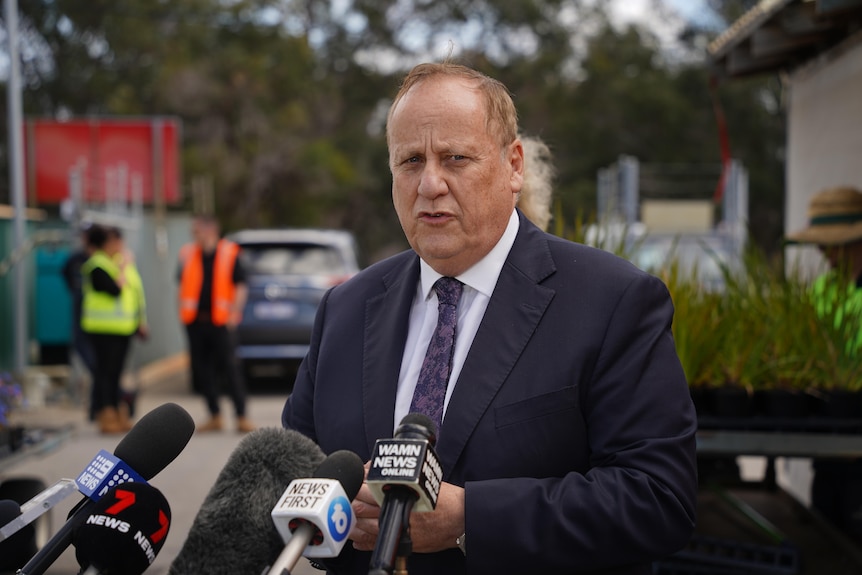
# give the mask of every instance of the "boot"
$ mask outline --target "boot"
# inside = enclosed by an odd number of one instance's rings
[[[220,431],[223,429],[223,422],[220,414],[215,414],[205,423],[198,426],[196,430],[203,433],[209,432]]]
[[[238,416],[237,421],[237,431],[240,433],[248,433],[254,431],[256,427],[247,417],[243,416]]]
[[[123,431],[129,431],[133,426],[132,422],[131,422],[129,405],[125,402],[121,402],[117,410],[118,416],[118,422]]]
[[[97,418],[99,429],[102,434],[112,434],[123,433],[124,430],[120,422],[117,410],[115,407],[105,407],[98,413]]]

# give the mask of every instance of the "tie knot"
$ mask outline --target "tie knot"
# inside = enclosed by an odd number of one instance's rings
[[[443,305],[451,305],[457,307],[463,288],[463,284],[455,278],[449,277],[442,277],[435,282],[433,287],[437,293],[439,303]]]

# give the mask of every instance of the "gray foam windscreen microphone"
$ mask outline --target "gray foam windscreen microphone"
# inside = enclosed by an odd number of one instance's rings
[[[310,477],[326,457],[314,442],[296,431],[277,428],[261,428],[247,435],[232,453],[205,499],[189,531],[186,541],[170,567],[169,575],[199,575],[205,573],[230,573],[259,574],[279,556],[284,544],[273,523],[270,513],[287,485],[296,478]]]

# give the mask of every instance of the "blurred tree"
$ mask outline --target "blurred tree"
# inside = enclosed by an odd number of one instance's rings
[[[391,203],[384,125],[389,102],[405,69],[420,61],[451,56],[505,81],[517,101],[524,132],[543,138],[550,145],[559,168],[556,189],[567,217],[594,210],[596,172],[626,152],[646,162],[718,162],[720,157],[707,68],[695,43],[688,50],[701,58],[679,61],[663,52],[655,35],[643,28],[611,26],[602,4],[568,0],[435,0],[349,0],[332,3],[302,0],[20,0],[26,114],[60,118],[90,114],[176,115],[183,120],[183,187],[200,175],[213,179],[216,211],[226,228],[287,225],[345,227],[354,231],[370,260],[405,246]],[[781,214],[772,198],[780,198],[781,128],[775,83],[736,83],[720,87],[734,154],[751,170],[752,220],[763,242],[780,235]],[[6,181],[0,182],[0,202]]]

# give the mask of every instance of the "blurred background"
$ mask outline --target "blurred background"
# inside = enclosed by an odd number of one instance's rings
[[[523,135],[539,138],[549,146],[555,170],[548,231],[615,251],[666,280],[676,307],[674,337],[693,395],[733,386],[748,401],[773,388],[802,397],[804,409],[772,420],[749,404],[730,417],[699,404],[701,478],[734,482],[752,477],[775,492],[776,482],[793,495],[792,501],[765,498],[758,513],[749,515],[751,500],[730,502],[769,544],[789,540],[762,520],[767,506],[797,520],[810,502],[811,458],[862,458],[862,362],[844,344],[862,330],[862,319],[837,323],[814,312],[805,282],[826,267],[816,248],[785,247],[783,235],[806,224],[810,196],[827,187],[862,185],[862,0],[175,0],[5,0],[0,35],[0,107],[0,217],[0,432],[12,410],[25,422],[43,405],[82,405],[87,383],[70,350],[73,304],[60,272],[87,222],[120,226],[143,278],[152,338],[133,344],[126,385],[133,390],[169,386],[171,394],[188,395],[184,338],[176,311],[177,258],[194,214],[214,214],[225,233],[248,242],[249,267],[264,252],[269,263],[259,266],[257,293],[241,361],[255,360],[258,373],[276,375],[275,395],[264,400],[274,423],[293,379],[273,357],[302,357],[301,341],[280,341],[287,318],[298,318],[292,329],[307,338],[315,306],[326,289],[367,265],[407,247],[391,202],[384,120],[400,80],[414,64],[451,58],[503,81],[514,95]],[[818,540],[809,557],[836,559],[830,568],[747,565],[751,573],[858,573],[862,567],[861,539],[848,545],[826,525],[807,516],[790,527],[795,541]],[[838,420],[824,419],[825,400],[836,390],[852,392],[854,411]],[[306,252],[329,264],[297,273],[287,264]],[[324,230],[297,242],[283,233],[285,228]],[[727,530],[746,543],[758,538],[734,524]]]
[[[785,103],[779,70],[730,81],[709,57],[708,44],[756,2],[733,0],[650,0],[603,2],[568,0],[456,1],[417,2],[403,1],[184,0],[26,1],[18,3],[25,204],[32,209],[27,229],[38,233],[22,262],[39,302],[29,299],[27,350],[11,350],[14,302],[11,273],[0,276],[1,367],[12,368],[23,352],[29,363],[51,363],[52,346],[64,328],[39,324],[39,312],[56,324],[64,295],[46,270],[63,259],[54,249],[74,245],[74,232],[58,239],[44,231],[69,231],[80,220],[112,221],[126,228],[127,243],[137,252],[147,294],[156,299],[150,324],[163,335],[140,347],[132,361],[149,361],[182,344],[172,309],[176,251],[187,238],[187,216],[194,212],[216,214],[226,231],[287,226],[337,228],[354,233],[363,265],[407,247],[391,205],[384,128],[386,110],[404,72],[418,62],[452,57],[504,81],[515,97],[523,133],[542,138],[551,148],[557,173],[554,186],[555,228],[563,233],[578,220],[597,217],[601,201],[597,188],[601,173],[613,170],[621,157],[634,158],[643,174],[642,195],[715,201],[721,199],[725,167],[733,158],[745,170],[746,200],[737,222],[751,220],[751,240],[772,255],[780,251],[784,207]],[[16,241],[8,213],[0,233],[3,258],[11,262]],[[0,204],[15,204],[9,185],[9,161],[0,162]],[[0,79],[10,71],[8,52],[0,55]],[[7,138],[0,142],[0,154],[9,152]],[[50,301],[58,310],[45,312]]]

